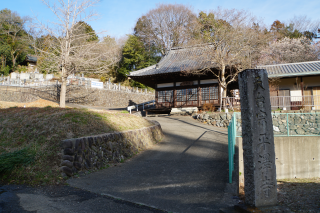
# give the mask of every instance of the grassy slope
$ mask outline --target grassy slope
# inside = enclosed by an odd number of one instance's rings
[[[136,129],[152,125],[144,119],[122,112],[100,111],[90,111],[82,109],[78,109],[68,108],[64,109],[58,108],[46,107],[44,108],[18,108],[0,109],[0,180],[7,182],[35,184],[56,184],[60,182],[62,178],[59,171],[60,160],[58,155],[60,152],[60,141],[67,138],[74,138],[104,133],[113,132]]]

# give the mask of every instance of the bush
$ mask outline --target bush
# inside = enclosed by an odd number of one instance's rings
[[[0,174],[3,174],[11,172],[15,167],[24,166],[26,166],[30,164],[34,161],[34,158],[35,154],[31,153],[27,148],[10,153],[5,153],[0,155]]]
[[[4,75],[5,76],[9,75],[9,73],[11,69],[8,65],[5,67],[1,67],[0,73]]]
[[[27,68],[29,67],[25,66],[18,65],[16,69],[19,73],[24,72],[25,72],[29,69]]]
[[[214,108],[213,104],[207,103],[205,104],[203,104],[202,109],[204,111],[212,111],[210,112],[214,111],[215,107]]]

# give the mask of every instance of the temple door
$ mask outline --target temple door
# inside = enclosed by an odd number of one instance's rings
[[[316,110],[320,110],[320,87],[313,87],[313,96],[314,104],[313,102],[315,109]]]

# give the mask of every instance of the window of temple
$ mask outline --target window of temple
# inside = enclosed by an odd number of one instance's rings
[[[173,90],[167,90],[163,91],[158,91],[158,101],[159,103],[164,102],[172,102],[173,98]]]
[[[201,93],[202,99],[203,101],[208,100],[213,100],[218,99],[218,87],[216,86],[212,86],[210,87],[202,87],[201,89]]]

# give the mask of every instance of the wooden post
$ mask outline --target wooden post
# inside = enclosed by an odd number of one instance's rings
[[[173,107],[176,108],[177,106],[177,98],[176,83],[176,79],[174,82],[173,98]]]
[[[301,103],[302,101],[301,105],[304,106],[304,94],[303,81],[302,77],[300,77],[301,94],[302,96]]]
[[[155,97],[156,107],[154,108],[159,108],[158,100],[158,96],[157,83],[155,85]]]
[[[200,85],[200,81],[198,78],[198,89],[197,96],[198,94],[197,100],[198,98],[198,105],[197,103],[198,107],[200,107],[202,99],[201,101],[201,99],[202,95],[201,97],[201,89]]]

